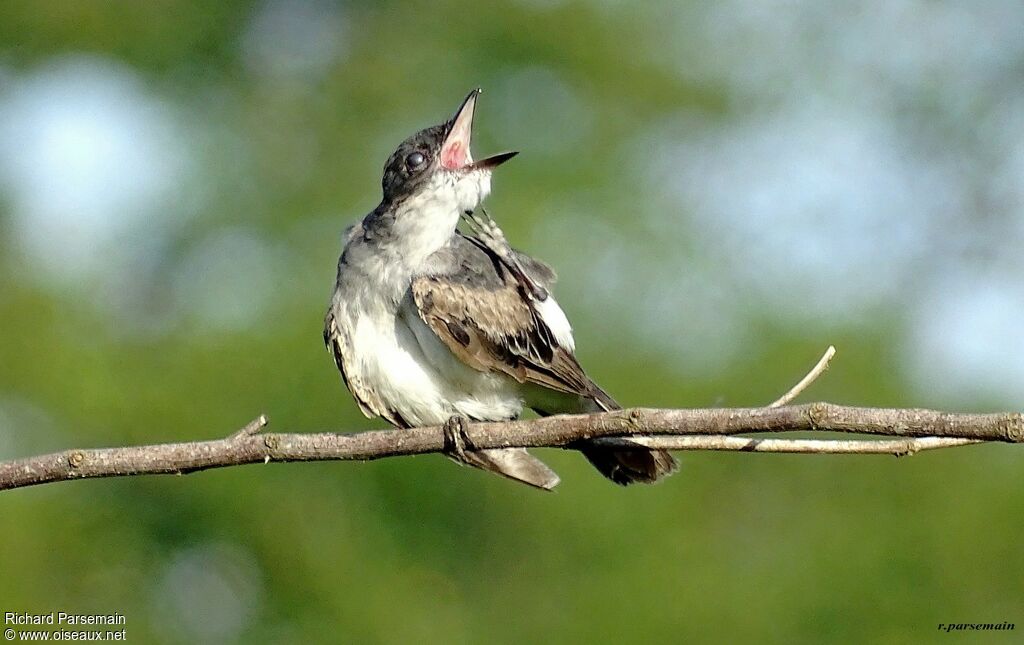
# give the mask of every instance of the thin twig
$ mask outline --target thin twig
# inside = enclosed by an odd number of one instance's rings
[[[236,432],[229,436],[229,439],[235,439],[255,435],[262,431],[266,427],[269,421],[265,414],[262,414],[253,420]]]
[[[834,346],[830,345],[814,367],[801,380],[782,396],[770,404],[769,407],[780,407],[786,405],[791,402],[827,370],[832,359],[836,355],[836,350]]]
[[[887,443],[828,440],[772,440],[766,444],[758,443],[759,448],[753,448],[733,438],[720,443],[720,447],[708,447],[707,450],[744,450],[762,452],[815,453],[822,454],[895,454],[899,455],[912,454],[919,451],[964,445],[975,442],[957,438],[924,437],[911,440],[907,443],[893,442]],[[780,398],[770,404],[769,407],[780,407],[791,402],[819,378],[829,367],[836,353],[836,348],[830,345],[814,367],[802,379]],[[690,450],[699,450],[700,442],[689,441],[689,447],[681,447],[688,442],[683,440],[677,449],[669,445],[657,446],[667,449]],[[672,443],[665,438],[659,438],[667,444]]]
[[[611,447],[634,447],[638,446],[660,449],[693,451],[697,450],[813,454],[891,454],[897,456],[912,455],[921,451],[973,444],[984,443],[979,440],[962,438],[930,437],[883,440],[830,440],[758,438],[721,435],[678,435],[672,436],[597,439],[594,443]]]

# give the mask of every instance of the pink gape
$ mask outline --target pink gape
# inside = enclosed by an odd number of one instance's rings
[[[449,143],[445,146],[441,153],[441,163],[444,168],[451,170],[455,170],[461,168],[466,165],[468,156],[466,148],[461,141],[456,140]]]

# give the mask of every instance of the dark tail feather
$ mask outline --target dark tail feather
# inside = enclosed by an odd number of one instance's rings
[[[591,447],[585,447],[580,450],[594,467],[603,475],[614,482],[624,486],[636,483],[654,483],[678,470],[678,463],[669,452],[662,450],[639,449],[633,450],[614,449]]]
[[[653,483],[676,472],[679,466],[675,458],[667,451],[642,448],[632,449],[612,449],[584,445],[580,450],[594,467],[603,475],[614,482],[624,486],[636,483]],[[622,408],[605,392],[595,384],[588,411],[592,412],[617,410]]]

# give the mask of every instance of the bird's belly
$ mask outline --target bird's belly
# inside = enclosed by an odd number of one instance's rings
[[[398,413],[405,422],[415,426],[440,424],[455,414],[481,420],[503,420],[518,417],[523,406],[519,384],[505,375],[480,372],[461,363],[420,319],[409,320],[402,316],[391,315],[387,317],[361,317],[356,323],[352,339],[353,363],[359,371],[361,380],[374,390],[377,396],[388,409]]]

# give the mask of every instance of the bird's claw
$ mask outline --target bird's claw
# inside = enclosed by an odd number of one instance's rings
[[[443,450],[445,454],[459,462],[472,465],[474,461],[465,452],[474,450],[473,443],[467,432],[468,419],[464,416],[456,414],[451,416],[442,426],[444,434],[444,445]]]

